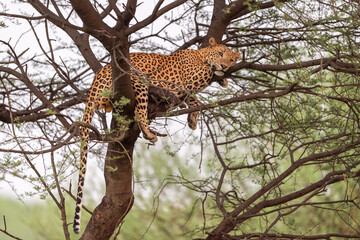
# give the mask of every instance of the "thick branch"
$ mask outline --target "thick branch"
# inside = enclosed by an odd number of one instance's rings
[[[287,94],[295,90],[295,84],[294,84],[290,86],[291,87],[281,89],[281,91],[269,93],[266,93],[268,90],[269,92],[279,90],[279,88],[269,89],[266,91],[264,91],[256,93],[252,93],[247,95],[243,95],[234,97],[224,100],[219,101],[214,104],[207,104],[201,105],[197,107],[190,108],[178,110],[171,113],[168,113],[160,112],[156,114],[157,117],[172,116],[176,116],[189,113],[196,111],[198,111],[215,108],[220,106],[224,106],[229,104],[241,102],[254,100],[257,99],[271,99],[286,95]]]
[[[105,47],[110,52],[115,43],[116,37],[119,34],[102,21],[102,19],[98,12],[96,12],[91,3],[87,0],[70,0],[71,3],[74,9],[83,22],[85,31],[89,33],[100,41]]]
[[[10,68],[0,66],[0,71],[6,72],[13,75],[14,76],[24,83],[35,96],[46,106],[57,113],[56,116],[63,125],[65,128],[69,129],[70,125],[67,121],[60,113],[52,103],[52,102],[47,99],[44,95],[32,82],[27,76],[24,70],[22,70],[22,73],[18,73],[18,72]],[[22,69],[20,64],[18,64],[19,68]]]
[[[337,233],[333,233],[316,235],[308,235],[300,234],[302,235],[286,234],[278,233],[272,234],[266,233],[268,234],[260,233],[248,233],[250,234],[235,235],[237,236],[232,239],[250,239],[254,238],[259,239],[269,239],[267,240],[275,239],[273,240],[280,239],[292,239],[297,240],[295,239],[314,240],[324,239],[325,240],[334,238],[338,238],[345,239],[345,238],[352,239],[358,239],[360,236],[358,235],[354,235]],[[230,235],[228,239],[231,239]]]
[[[222,0],[215,1],[212,16],[212,18],[207,35],[207,36],[204,40],[204,46],[206,46],[209,38],[214,37],[217,42],[221,42],[222,37],[231,21],[247,14],[254,10],[250,9],[264,9],[273,7],[275,5],[275,1],[271,1],[260,3],[258,5],[257,1],[240,0],[231,2],[229,5],[225,5],[225,2]],[[278,0],[277,2],[286,2],[290,0]],[[251,4],[251,7],[248,5]]]
[[[245,68],[248,68],[261,71],[285,71],[294,69],[298,69],[310,67],[315,66],[324,65],[330,62],[336,61],[336,58],[320,58],[322,59],[317,59],[306,61],[295,63],[279,65],[262,64],[258,64],[252,63],[254,64],[250,64]],[[233,67],[235,68],[230,70],[236,71],[239,66],[243,67],[240,63]]]
[[[125,11],[122,14],[122,21],[125,26],[128,26],[130,22],[133,18],[135,15],[136,8],[137,2],[137,0],[128,0]],[[116,26],[115,29],[117,29]]]
[[[234,4],[230,4],[229,8],[230,6],[229,12],[224,15],[224,19],[226,19],[229,24],[231,20],[241,17],[251,12],[252,11],[261,9],[265,9],[273,7],[277,4],[275,3],[282,3],[290,1],[291,0],[275,0],[277,1],[270,0],[270,1],[259,3],[258,3],[255,1],[253,1],[254,3],[250,8],[246,5],[245,7],[242,3],[233,5]],[[247,1],[237,1],[240,2],[249,2]],[[255,10],[250,10],[253,9]]]
[[[94,72],[98,71],[101,67],[101,65],[93,53],[89,44],[88,34],[80,34],[77,30],[84,31],[84,28],[79,27],[74,25],[70,23],[65,19],[55,14],[46,7],[38,0],[29,0],[28,2],[43,16],[58,27],[67,33],[72,39],[87,62]]]
[[[7,123],[11,123],[11,116],[15,119],[16,117],[19,122],[35,122],[35,121],[49,117],[48,111],[43,109],[46,109],[48,106],[44,104],[40,107],[29,110],[17,111],[11,111],[6,109],[7,106],[4,104],[0,104],[0,121]],[[58,112],[69,108],[82,102],[84,102],[84,100],[81,96],[77,96],[65,102],[56,106],[54,106],[54,109]],[[43,111],[40,110],[45,110]]]
[[[60,28],[69,27],[73,29],[82,30],[84,30],[83,29],[70,23],[64,19],[56,15],[56,14],[49,10],[50,9],[46,7],[38,0],[28,0],[28,4],[29,3],[44,17],[49,20],[53,23]]]

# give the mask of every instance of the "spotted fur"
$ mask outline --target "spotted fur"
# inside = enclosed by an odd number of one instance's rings
[[[148,106],[148,88],[150,84],[169,89],[180,99],[184,100],[189,107],[195,107],[201,105],[194,94],[199,92],[210,84],[214,75],[221,76],[240,58],[240,52],[234,52],[225,46],[217,43],[214,38],[210,38],[208,47],[198,50],[183,50],[170,55],[165,55],[141,53],[134,53],[130,54],[130,61],[132,65],[131,80],[135,96],[135,115],[144,137],[153,143],[157,141],[156,135],[149,130],[147,104]],[[109,113],[112,109],[109,99],[101,94],[106,90],[112,88],[112,70],[110,65],[106,65],[97,73],[90,90],[87,100],[83,121],[84,124],[91,124],[95,109],[104,108]],[[88,148],[89,127],[81,127],[81,150],[80,167],[76,205],[75,216],[73,228],[75,233],[80,233],[80,222],[82,203],[83,189],[86,167]],[[198,112],[193,112],[188,115],[188,124],[191,129],[196,130]],[[219,84],[224,87],[227,87],[227,80],[223,79]]]

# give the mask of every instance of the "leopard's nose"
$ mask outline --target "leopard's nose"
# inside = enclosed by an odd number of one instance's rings
[[[224,69],[226,69],[228,66],[224,64],[221,64],[221,67]]]

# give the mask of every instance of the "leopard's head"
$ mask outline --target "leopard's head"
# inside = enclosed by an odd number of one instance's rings
[[[222,77],[226,71],[240,58],[240,53],[238,52],[234,52],[230,49],[224,45],[216,43],[215,39],[211,37],[209,40],[209,46],[201,50],[206,52],[207,53],[205,58],[206,64],[207,62],[210,66],[215,75]]]

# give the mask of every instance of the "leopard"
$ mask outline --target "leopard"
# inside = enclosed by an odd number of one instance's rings
[[[201,105],[195,94],[200,92],[212,83],[215,76],[223,77],[226,71],[235,64],[240,57],[240,53],[234,51],[222,44],[218,44],[215,39],[210,37],[208,46],[197,50],[190,49],[180,50],[169,55],[162,55],[154,53],[130,53],[129,59],[131,73],[130,78],[134,93],[135,101],[135,108],[134,113],[135,119],[140,128],[144,138],[155,144],[157,140],[157,134],[149,128],[148,112],[149,92],[149,86],[153,85],[167,89],[182,101],[190,108],[197,107]],[[89,133],[90,129],[86,125],[90,125],[95,112],[100,109],[105,109],[106,112],[110,112],[114,109],[109,96],[102,93],[112,89],[113,83],[112,69],[110,63],[101,69],[95,76],[88,94],[80,132],[81,139],[80,158],[80,164],[76,202],[75,216],[73,226],[74,233],[80,233],[80,224],[83,192],[85,177],[87,160]],[[191,129],[195,130],[197,126],[197,119],[200,111],[195,111],[188,114],[188,125]],[[218,83],[223,87],[227,87],[228,83],[227,78],[219,78]]]

